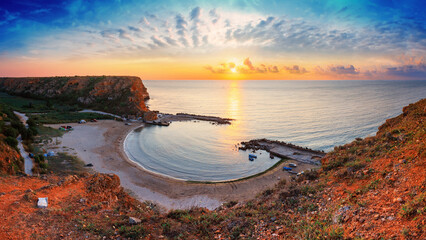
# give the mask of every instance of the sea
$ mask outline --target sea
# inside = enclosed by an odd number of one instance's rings
[[[385,80],[367,81],[331,81],[223,80],[175,80],[165,81],[143,80],[144,84],[147,88],[151,99],[146,103],[151,110],[157,110],[163,113],[187,113],[216,116],[235,119],[231,125],[218,125],[200,121],[182,122],[173,122],[169,127],[151,126],[137,129],[128,135],[123,146],[130,159],[149,171],[176,179],[195,181],[220,181],[233,180],[250,176],[266,170],[273,166],[279,159],[270,159],[268,153],[260,151],[256,153],[258,158],[253,161],[248,160],[248,152],[238,150],[238,144],[242,141],[261,138],[283,141],[318,150],[331,151],[334,147],[348,143],[359,137],[363,138],[374,135],[386,119],[394,117],[402,113],[402,107],[426,97],[426,81],[389,81]]]

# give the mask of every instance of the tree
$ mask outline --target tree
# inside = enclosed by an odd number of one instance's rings
[[[17,139],[12,137],[8,136],[4,141],[9,145],[13,147],[13,148],[17,148],[18,143]]]

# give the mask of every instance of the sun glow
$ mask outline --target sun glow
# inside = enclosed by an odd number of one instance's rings
[[[229,70],[233,73],[237,73],[237,69],[236,68],[232,68]]]

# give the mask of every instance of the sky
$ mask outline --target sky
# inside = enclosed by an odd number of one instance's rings
[[[293,1],[255,0],[201,1],[187,0],[183,1],[171,0],[141,1],[131,0],[1,0],[0,5],[0,76],[125,75],[137,76],[149,80],[200,79],[268,79],[296,80],[385,79],[426,79],[426,2],[422,0],[395,1],[391,0],[301,0]]]

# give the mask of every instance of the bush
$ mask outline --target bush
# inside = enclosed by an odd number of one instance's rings
[[[28,119],[27,122],[28,126],[31,127],[35,127],[37,125],[35,119],[34,121],[34,117],[33,119],[32,117]]]
[[[19,134],[18,130],[14,128],[8,127],[3,130],[3,134],[8,137],[11,137],[16,138]]]
[[[9,145],[15,148],[17,147],[18,143],[17,139],[13,137],[8,136],[4,141]]]
[[[40,163],[39,164],[40,168],[43,169],[47,169],[48,165],[46,162],[42,162]]]

